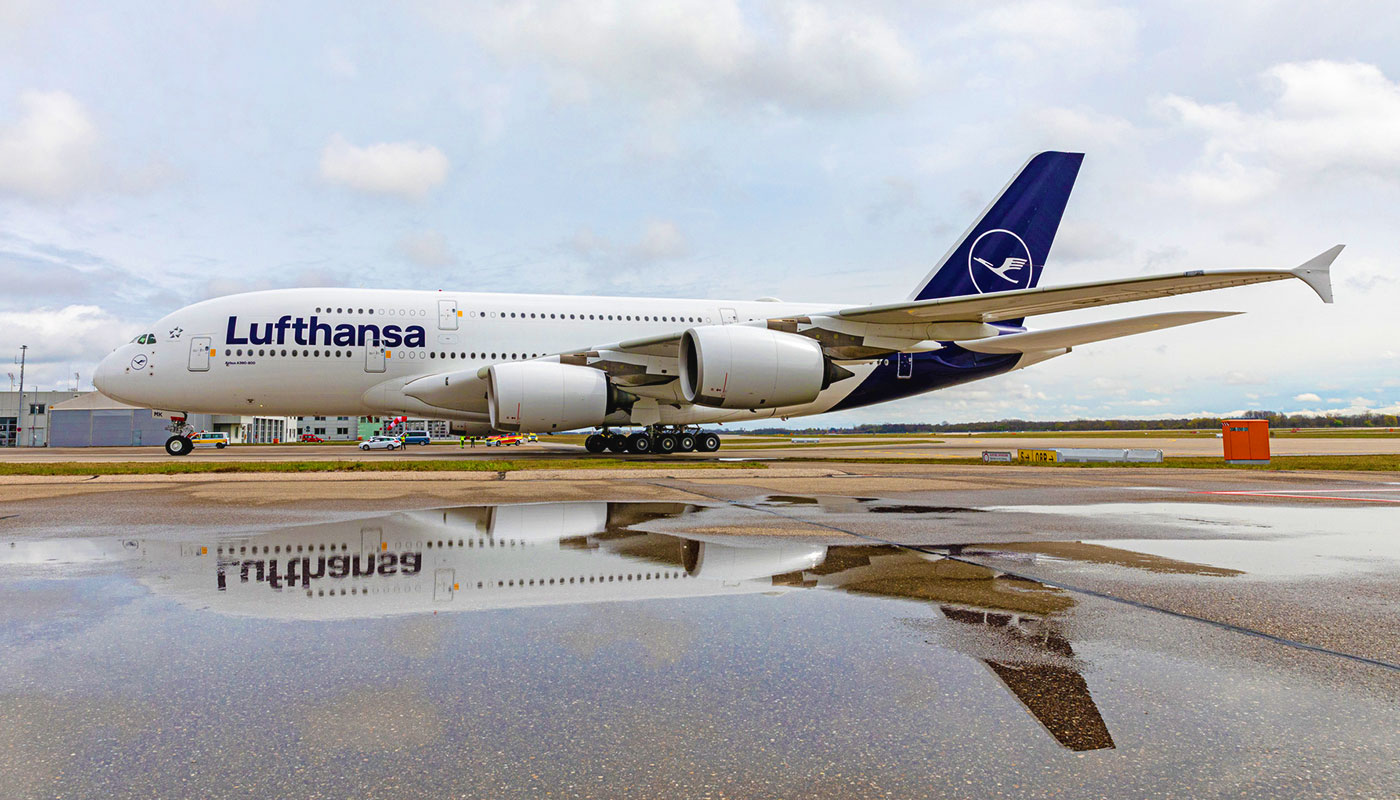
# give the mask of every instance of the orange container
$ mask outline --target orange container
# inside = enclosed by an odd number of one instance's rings
[[[1222,424],[1222,435],[1224,446],[1224,458],[1227,464],[1267,464],[1270,458],[1269,425],[1268,420],[1224,420]]]

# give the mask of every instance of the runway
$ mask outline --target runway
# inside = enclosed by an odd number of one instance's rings
[[[1400,698],[1400,511],[1394,474],[1327,474],[875,464],[849,461],[747,470],[487,473],[38,477],[0,487],[0,655],[9,667],[0,678],[0,775],[14,796],[145,796],[259,794],[623,797],[937,797],[1270,796],[1392,796],[1400,782],[1394,709]]]

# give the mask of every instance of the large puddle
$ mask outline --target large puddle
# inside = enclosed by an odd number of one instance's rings
[[[1,776],[14,796],[360,795],[621,796],[972,795],[1018,784],[1027,796],[1069,785],[1093,795],[1200,789],[1214,780],[1240,781],[1241,761],[1269,760],[1275,772],[1263,788],[1308,790],[1339,761],[1355,764],[1342,780],[1360,791],[1394,779],[1395,717],[1388,703],[1235,658],[1230,634],[1088,598],[933,553],[868,542],[833,545],[817,538],[674,535],[649,528],[703,525],[712,508],[663,503],[572,502],[444,509],[202,539],[73,538],[0,540]],[[1070,559],[1198,580],[1233,581],[1244,571],[1213,557],[1200,564],[1163,542],[1014,543],[988,548],[1006,557]],[[890,515],[963,514],[973,510],[827,498],[817,508],[857,505]],[[812,506],[802,498],[773,497],[771,506]]]

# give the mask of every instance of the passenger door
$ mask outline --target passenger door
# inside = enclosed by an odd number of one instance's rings
[[[721,324],[730,324],[736,322],[737,316],[735,309],[729,308],[720,308]]]
[[[439,320],[439,330],[458,330],[458,325],[459,313],[457,307],[457,302],[454,300],[438,300]]]
[[[208,371],[210,367],[210,358],[213,353],[211,349],[211,336],[197,336],[190,339],[190,345],[188,367],[189,371]]]
[[[377,341],[367,342],[365,346],[365,353],[364,370],[368,373],[382,373],[386,371],[386,348],[380,345]]]
[[[450,601],[454,598],[455,586],[455,569],[445,568],[435,570],[434,592],[433,601],[438,602]]]

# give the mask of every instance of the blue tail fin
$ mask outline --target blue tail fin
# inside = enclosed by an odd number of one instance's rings
[[[1081,153],[1043,152],[1032,157],[932,272],[920,284],[909,299],[922,300],[1034,288],[1039,279],[1083,158]]]

